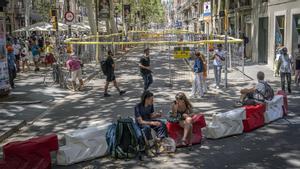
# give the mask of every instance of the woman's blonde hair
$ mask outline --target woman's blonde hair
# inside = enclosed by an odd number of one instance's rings
[[[181,100],[183,100],[187,108],[192,108],[192,104],[190,102],[187,98],[185,94],[182,92],[180,92],[176,94],[175,98]]]

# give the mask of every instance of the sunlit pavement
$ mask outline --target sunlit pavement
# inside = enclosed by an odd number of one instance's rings
[[[127,93],[121,97],[110,83],[109,92],[112,96],[108,98],[103,98],[104,77],[93,79],[83,91],[74,93],[59,88],[46,88],[41,84],[42,75],[21,76],[17,83],[17,87],[6,101],[11,103],[0,104],[0,114],[1,120],[25,120],[27,125],[6,140],[2,144],[15,140],[41,135],[53,132],[61,136],[66,132],[95,125],[103,125],[113,121],[119,117],[133,116],[133,106],[139,102],[142,91],[142,81],[138,67],[139,58],[142,54],[142,49],[136,48],[123,58],[116,61],[116,76],[121,89],[125,89]],[[204,139],[202,145],[194,145],[192,151],[182,148],[175,153],[141,161],[133,160],[126,161],[120,160],[113,160],[107,157],[63,167],[54,165],[53,168],[151,168],[269,168],[300,168],[299,126],[300,122],[299,111],[300,98],[299,91],[294,90],[292,95],[288,95],[290,115],[284,119],[279,120],[249,133],[217,140],[208,140]],[[171,102],[177,92],[182,91],[188,95],[191,87],[190,80],[191,76],[188,67],[183,60],[169,60],[169,52],[163,48],[154,48],[151,52],[154,82],[150,89],[155,95],[155,110],[163,109],[165,116],[169,110]],[[208,123],[213,112],[224,112],[233,108],[234,101],[238,98],[239,89],[252,86],[255,82],[243,77],[241,73],[234,71],[228,75],[228,88],[215,89],[210,84],[210,90],[203,99],[192,99],[195,112],[201,112],[205,114]],[[266,75],[266,80],[270,81],[272,86],[277,90],[279,86],[279,78],[274,78],[270,69],[263,65],[250,65],[245,68],[245,73],[255,79],[257,70],[263,70]],[[12,103],[15,101],[41,101],[40,103],[23,105]],[[208,83],[212,84],[213,74],[210,70]],[[170,81],[173,87],[170,88]]]

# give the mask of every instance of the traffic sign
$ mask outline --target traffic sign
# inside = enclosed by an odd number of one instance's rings
[[[71,11],[67,11],[64,16],[64,17],[67,22],[72,22],[74,19],[74,15]]]
[[[203,14],[204,20],[209,21],[211,17],[211,5],[210,1],[206,1],[208,2],[204,2],[203,5],[203,10],[204,10]]]

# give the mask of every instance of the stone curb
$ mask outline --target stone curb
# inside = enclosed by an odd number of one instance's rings
[[[11,127],[12,128],[8,130],[1,135],[0,136],[0,142],[4,141],[6,139],[12,135],[16,132],[21,128],[25,126],[27,124],[25,120],[21,120],[18,124]]]

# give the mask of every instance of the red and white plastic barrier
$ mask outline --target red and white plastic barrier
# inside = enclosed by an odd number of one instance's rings
[[[108,146],[106,140],[106,135],[107,127],[98,128],[96,127],[91,127],[87,128],[78,130],[65,134],[66,145],[59,148],[59,150],[57,153],[57,164],[60,165],[68,165],[79,162],[92,159],[106,155]]]
[[[282,117],[283,115],[283,108],[284,104],[283,97],[282,95],[277,95],[270,101],[266,101],[266,110],[264,118],[265,118],[265,123],[270,123],[270,122],[278,119]]]
[[[260,127],[262,127],[264,124],[265,123],[264,116],[266,109],[266,105],[264,104],[259,104],[255,105],[251,105],[245,106],[244,107],[246,111],[246,118],[247,119],[243,120],[244,132],[248,132]]]
[[[240,134],[243,133],[243,128],[244,130],[243,124],[243,120],[247,118],[246,117],[245,108],[239,108],[223,113],[214,114],[212,118],[212,120],[205,129],[205,136],[208,138],[216,139],[232,135]]]
[[[58,150],[58,139],[56,134],[49,134],[51,135],[42,136],[23,141],[18,141],[9,143],[3,146],[3,154],[4,156],[3,161],[0,162],[0,168],[7,169],[21,169],[19,168],[26,169],[50,169],[51,167],[51,161],[50,152]]]
[[[283,108],[283,112],[285,116],[286,115],[288,114],[288,103],[287,94],[284,92],[286,91],[280,90],[277,92],[277,95],[282,95],[283,96],[283,100],[284,104],[282,108]]]
[[[197,114],[192,117],[193,121],[193,132],[192,130],[193,135],[192,140],[192,144],[197,144],[201,143],[202,137],[202,130],[200,130],[206,126],[205,117],[201,114]],[[183,136],[183,128],[177,123],[167,122],[166,127],[167,125],[168,135],[176,142],[176,146],[178,147],[183,145],[180,144]]]

